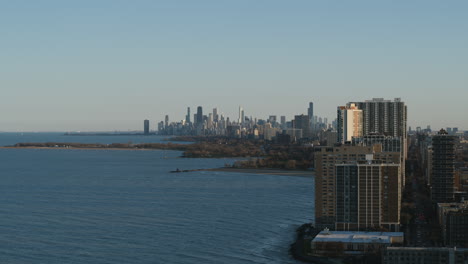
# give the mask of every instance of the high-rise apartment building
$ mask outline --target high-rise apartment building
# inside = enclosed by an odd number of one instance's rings
[[[456,136],[449,135],[446,130],[441,129],[432,139],[432,165],[431,194],[431,198],[435,203],[452,202],[454,199],[454,190],[455,182],[454,178],[455,174],[455,150]]]
[[[363,137],[363,111],[357,108],[355,104],[351,104],[348,106],[342,106],[338,107],[337,111],[338,129],[337,128],[338,134],[338,141],[342,143],[349,141],[351,141],[353,137]]]
[[[407,157],[407,107],[404,102],[402,102],[400,98],[395,98],[394,101],[389,100],[385,100],[382,98],[374,98],[371,100],[367,100],[363,102],[351,102],[347,104],[347,106],[356,105],[363,113],[363,135],[381,135],[395,137],[400,137],[401,147],[401,165],[402,185],[405,185],[405,160]]]
[[[149,134],[149,129],[150,127],[149,120],[145,119],[147,120],[144,120],[144,134],[147,135]]]
[[[358,189],[356,194],[361,194],[360,189],[365,190],[374,187],[366,185],[370,177],[379,178],[381,186],[387,184],[382,181],[388,180],[389,174],[385,174],[385,165],[394,164],[399,167],[391,172],[401,171],[400,162],[400,153],[396,152],[383,152],[381,145],[365,146],[361,146],[341,145],[336,147],[319,147],[315,149],[315,167],[316,171],[315,186],[315,206],[316,226],[320,228],[326,227],[347,229],[356,228],[351,223],[361,223],[366,227],[376,223],[375,221],[361,220],[361,215],[356,215],[353,211],[353,218],[349,218],[347,224],[336,226],[337,220],[337,207],[345,207],[345,204],[337,204],[338,199],[342,202],[351,201],[352,197],[348,196],[338,197],[338,191],[342,194],[342,190],[337,188],[353,188],[350,181],[353,180]],[[391,211],[392,216],[383,216],[386,209],[381,208],[387,205],[380,203],[380,210],[378,214],[380,218],[380,224],[384,223],[383,219],[389,219],[393,222],[399,222],[399,208]],[[401,193],[401,186],[393,186],[392,192]],[[401,178],[395,177],[392,173],[391,183],[399,182]],[[383,197],[369,197],[369,203],[373,203],[374,199],[379,200]],[[341,172],[340,177],[342,184],[338,186],[337,172]],[[392,206],[399,206],[401,200],[396,200],[396,204],[392,204]],[[370,160],[375,160],[370,164],[360,164]],[[370,211],[369,214],[377,213],[375,211]],[[342,170],[349,170],[347,174]],[[365,199],[358,196],[358,199]],[[370,217],[366,213],[365,217]],[[378,193],[372,192],[373,195]],[[348,210],[352,210],[348,206]]]
[[[407,130],[407,107],[404,102],[402,102],[400,98],[395,98],[395,101],[385,100],[382,98],[374,98],[371,100],[367,100],[364,102],[352,102],[348,103],[348,107],[353,104],[363,111],[363,134],[365,135],[375,133],[391,136],[397,136],[402,137],[406,142]]]
[[[402,149],[402,139],[401,137],[387,136],[380,134],[369,134],[361,137],[356,137],[351,140],[352,144],[354,145],[371,146],[375,144],[381,144],[383,148],[383,151],[392,152],[401,152],[403,156]]]
[[[440,225],[442,233],[443,240],[445,245],[449,246],[468,247],[468,201],[449,203],[437,203],[437,211],[438,221]]]
[[[384,163],[381,161],[369,159],[365,161],[354,162],[347,164],[336,164],[336,222],[335,226],[336,230],[362,230],[377,229],[384,227],[391,231],[398,231],[399,227],[401,195],[400,180],[400,164]],[[374,155],[365,155],[368,158]]]

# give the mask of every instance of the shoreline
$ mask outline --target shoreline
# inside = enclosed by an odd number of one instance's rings
[[[293,170],[270,169],[267,168],[263,169],[238,168],[226,167],[220,167],[222,168],[205,169],[202,171],[211,171],[239,173],[259,174],[268,175],[291,176],[300,177],[311,178],[315,176],[315,174],[313,171]]]
[[[47,150],[51,149],[60,150],[66,149],[73,150],[124,150],[153,151],[163,150],[164,149],[160,149],[140,148],[116,148],[102,147],[104,148],[98,147],[94,148],[90,147],[37,147],[33,146],[29,147],[25,147],[5,146],[1,146],[0,149],[36,149],[40,150],[42,149]]]
[[[311,178],[315,176],[315,171],[295,170],[291,170],[272,168],[257,168],[259,169],[246,168],[218,167],[220,168],[198,169],[175,171],[170,171],[177,173],[200,171],[225,172],[234,173],[242,173],[262,175],[292,176],[297,177]],[[73,146],[63,147],[60,146],[56,147],[49,147],[27,146],[23,146],[19,147],[15,146],[0,146],[0,149],[24,149],[47,150],[111,150],[134,151],[166,151],[165,149],[147,148],[126,148],[94,147],[71,147]],[[235,157],[224,157],[227,158],[237,158]],[[184,158],[183,156],[178,158]],[[176,151],[181,151],[179,150],[173,150]]]

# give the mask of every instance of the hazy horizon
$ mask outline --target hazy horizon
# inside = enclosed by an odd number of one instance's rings
[[[401,99],[408,105],[408,127],[431,125],[432,130],[448,127],[457,127],[461,130],[468,129],[467,105],[464,100],[468,95],[468,18],[466,14],[468,1],[394,1],[390,2],[358,1],[349,2],[283,1],[120,1],[83,1],[76,2],[50,1],[12,1],[3,3],[0,13],[0,33],[2,37],[0,52],[2,77],[0,81],[3,101],[0,105],[0,131],[11,132],[42,131],[113,131],[142,130],[144,118],[151,120],[151,130],[168,114],[172,122],[185,119],[186,108],[191,107],[193,115],[197,106],[203,106],[205,114],[215,108],[236,121],[239,104],[243,106],[246,115],[264,119],[271,115],[285,115],[289,121],[295,114],[307,114],[308,101],[314,102],[314,114],[334,120],[337,107],[351,101],[362,101],[374,98]]]

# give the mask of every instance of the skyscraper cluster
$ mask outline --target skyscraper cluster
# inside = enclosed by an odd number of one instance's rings
[[[259,119],[246,116],[243,106],[239,106],[237,118],[231,119],[219,113],[218,108],[214,108],[212,112],[204,114],[202,106],[198,106],[192,122],[191,107],[187,107],[187,113],[184,120],[177,122],[169,122],[169,117],[166,116],[165,121],[158,124],[158,133],[164,135],[192,135],[205,136],[214,135],[241,138],[247,138],[271,140],[275,139],[279,135],[287,136],[289,141],[308,140],[319,140],[318,131],[332,128],[327,118],[318,117],[313,115],[313,104],[311,101],[307,110],[307,115],[302,114],[296,115],[289,122],[284,115],[279,116],[271,115],[266,119]]]

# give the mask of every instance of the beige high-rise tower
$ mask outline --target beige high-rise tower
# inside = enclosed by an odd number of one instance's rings
[[[351,141],[353,137],[363,137],[363,113],[356,105],[352,104],[348,106],[340,106],[337,110],[338,142],[344,143],[348,141]]]

